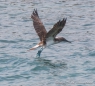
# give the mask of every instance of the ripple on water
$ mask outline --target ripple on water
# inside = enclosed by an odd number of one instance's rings
[[[63,0],[65,1],[57,0],[5,0],[0,0],[0,86],[64,86],[62,85],[69,86],[95,86],[95,44],[95,29],[94,31],[95,25],[95,21],[94,17],[95,9],[95,0]],[[66,17],[67,19],[66,27],[64,27],[64,31],[61,32],[60,35],[71,41],[74,41],[70,44],[64,43],[60,43],[57,45],[51,46],[43,51],[40,58],[36,58],[36,56],[37,50],[32,51],[28,52],[27,50],[38,43],[40,39],[36,35],[35,31],[33,28],[31,17],[31,14],[34,8],[38,9],[39,16],[43,22],[48,32],[50,30],[54,23],[63,18]]]
[[[95,56],[95,51],[94,50],[90,52],[89,51],[89,56]]]

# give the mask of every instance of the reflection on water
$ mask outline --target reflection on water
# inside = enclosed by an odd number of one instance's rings
[[[44,59],[40,57],[35,59],[37,60],[35,61],[37,61],[44,65],[45,67],[45,65],[50,67],[53,68],[65,68],[67,64],[66,63],[59,60],[57,60],[54,62],[51,60]]]

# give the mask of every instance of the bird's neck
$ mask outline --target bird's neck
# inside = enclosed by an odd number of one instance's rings
[[[56,45],[58,43],[62,41],[58,38],[55,38],[54,41]]]

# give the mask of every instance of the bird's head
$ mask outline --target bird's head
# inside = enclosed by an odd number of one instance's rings
[[[63,37],[56,37],[55,40],[57,42],[63,42],[61,41],[71,43],[71,41],[69,41]]]

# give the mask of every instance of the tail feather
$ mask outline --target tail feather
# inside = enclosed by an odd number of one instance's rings
[[[37,45],[29,49],[29,52],[31,50],[35,50],[37,48],[41,46],[37,44]]]

